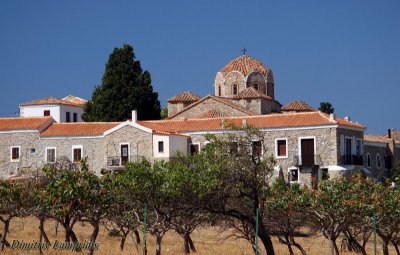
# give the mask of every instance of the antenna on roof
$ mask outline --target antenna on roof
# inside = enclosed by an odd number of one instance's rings
[[[243,52],[243,56],[244,54],[245,56],[247,51],[246,48],[243,48],[241,51]]]

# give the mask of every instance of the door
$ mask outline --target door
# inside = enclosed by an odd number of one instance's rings
[[[125,163],[127,163],[129,159],[129,148],[128,144],[122,144],[120,149],[121,165],[125,165]]]
[[[315,165],[314,158],[314,139],[302,139],[301,142],[301,155],[302,165],[309,166],[311,166]]]
[[[348,164],[352,164],[351,160],[352,150],[352,139],[350,138],[346,138],[345,141],[346,141],[345,144],[345,162],[346,166]]]

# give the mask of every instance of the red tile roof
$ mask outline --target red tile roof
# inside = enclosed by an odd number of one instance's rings
[[[0,131],[22,130],[39,130],[47,125],[48,125],[54,120],[50,117],[19,117],[17,118],[0,118]]]
[[[155,121],[142,121],[138,123],[153,130],[168,132],[186,132],[197,131],[220,130],[226,129],[222,126],[227,126],[232,124],[238,126],[242,126],[243,122],[258,128],[276,128],[295,127],[314,126],[338,124],[344,126],[359,128],[365,128],[365,126],[337,118],[335,121],[331,121],[327,115],[317,111],[313,112],[285,113],[239,117],[200,118],[194,119],[175,119]]]
[[[203,118],[211,118],[220,117],[224,117],[225,115],[219,111],[214,109],[212,109],[208,111],[201,116],[198,117]]]
[[[281,108],[281,111],[315,111],[317,110],[306,103],[300,100],[294,100]]]
[[[86,105],[87,100],[83,99],[82,98],[71,95],[68,96],[61,99],[67,101],[74,103],[75,104],[77,104],[83,106],[85,103]]]
[[[201,99],[200,98],[198,95],[197,95],[191,92],[187,91],[180,93],[177,95],[167,100],[167,101],[171,103],[180,102],[195,102]]]
[[[260,98],[264,98],[270,100],[272,100],[273,99],[269,96],[261,93],[252,87],[248,87],[233,97],[235,99],[249,99]]]
[[[91,136],[102,135],[106,131],[122,123],[120,122],[79,122],[77,123],[54,123],[47,129],[43,132],[41,134],[42,137],[49,137],[70,136]]]
[[[389,140],[385,137],[381,135],[376,135],[364,134],[364,140],[370,142],[374,142],[387,143],[388,141]]]
[[[60,105],[65,105],[78,106],[82,106],[82,104],[80,103],[73,102],[62,99],[58,99],[53,97],[48,97],[42,99],[31,101],[26,103],[20,104],[20,106],[24,106],[41,105],[55,105],[53,104]]]
[[[244,55],[243,55],[231,61],[221,70],[219,71],[222,73],[226,76],[229,72],[233,71],[237,71],[241,72],[244,76],[246,76],[253,71],[258,71],[264,74],[265,75],[270,72],[270,69],[269,69],[258,60],[254,58]]]
[[[245,113],[249,115],[251,115],[255,114],[242,107],[236,103],[232,102],[232,100],[226,98],[209,95],[205,96],[207,97],[204,97],[200,100],[188,106],[181,111],[169,117],[168,119],[171,119],[188,110],[194,107],[207,100],[213,99],[224,104],[229,106],[235,109]]]

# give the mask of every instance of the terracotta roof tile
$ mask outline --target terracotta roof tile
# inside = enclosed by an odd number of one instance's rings
[[[271,97],[261,93],[252,87],[248,87],[233,97],[235,99],[249,99],[260,98],[264,98],[269,100],[273,100],[272,99]]]
[[[187,91],[180,93],[177,95],[167,100],[167,101],[171,103],[178,102],[195,102],[201,99],[200,98],[198,95],[197,95],[191,92]]]
[[[22,130],[39,130],[52,122],[52,118],[50,117],[21,117],[17,118],[0,118],[0,131]]]
[[[388,141],[389,140],[385,137],[381,135],[374,135],[368,134],[364,134],[364,140],[370,142],[376,142],[387,143]]]
[[[49,104],[54,105],[52,104],[61,105],[65,105],[78,106],[82,106],[82,104],[61,99],[59,99],[52,97],[48,97],[41,99],[32,101],[25,103],[19,105],[21,106],[25,106],[40,105],[44,105]]]
[[[265,75],[270,72],[270,69],[269,69],[265,66],[258,60],[254,58],[250,57],[246,55],[243,55],[231,61],[221,70],[219,71],[222,73],[226,76],[229,72],[233,71],[237,71],[241,72],[244,76],[246,76],[253,71],[258,71],[264,74]]]
[[[208,118],[186,119],[175,119],[155,121],[141,121],[140,124],[148,128],[159,131],[172,132],[188,132],[195,131],[218,130],[223,130],[226,125],[233,124],[240,127],[244,121],[249,125],[259,128],[272,128],[295,127],[326,125],[338,124],[340,125],[361,128],[366,128],[362,125],[353,123],[337,118],[336,121],[332,121],[324,114],[318,111],[313,112],[285,113],[240,117],[230,117]]]
[[[246,109],[242,107],[235,102],[232,102],[232,100],[227,98],[219,97],[210,95],[206,95],[208,96],[204,97],[198,101],[188,106],[181,111],[169,117],[168,119],[171,119],[188,110],[205,101],[209,99],[213,99],[229,106],[230,106],[235,109],[245,113],[249,115],[254,115],[254,113],[249,111]]]
[[[300,100],[294,100],[281,108],[282,111],[315,111],[318,110],[312,107],[306,103]]]
[[[70,136],[89,136],[102,135],[106,131],[122,123],[120,122],[79,122],[77,123],[54,123],[47,129],[43,132],[41,134],[42,137],[49,137]]]
[[[85,103],[86,105],[87,100],[83,99],[82,98],[71,95],[68,96],[61,99],[63,100],[74,103],[75,104],[83,106]]]
[[[198,117],[203,118],[211,118],[220,117],[224,117],[225,115],[219,111],[214,109],[212,109],[208,111],[201,116]]]

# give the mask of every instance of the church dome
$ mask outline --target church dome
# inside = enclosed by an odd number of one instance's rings
[[[241,73],[246,77],[249,74],[254,71],[258,71],[262,73],[263,75],[267,76],[268,73],[271,72],[267,67],[258,60],[254,58],[247,56],[248,55],[243,55],[230,61],[224,68],[219,71],[225,76],[232,71],[237,71]]]

